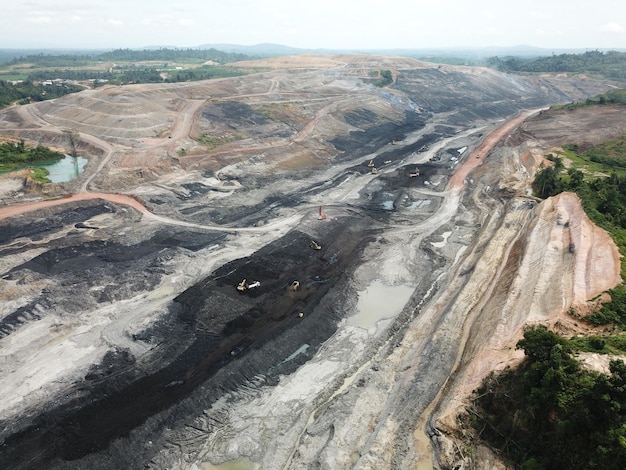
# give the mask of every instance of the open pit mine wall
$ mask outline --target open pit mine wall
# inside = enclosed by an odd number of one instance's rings
[[[376,234],[358,216],[333,225],[337,232],[329,233],[322,261],[307,249],[305,258],[298,247],[308,247],[309,237],[296,231],[237,262],[229,263],[195,286],[183,289],[160,320],[126,341],[158,346],[152,362],[138,364],[127,351],[115,347],[73,382],[70,389],[22,415],[3,421],[0,460],[8,468],[70,468],[107,468],[124,461],[127,469],[148,462],[161,449],[170,449],[162,430],[185,426],[190,416],[196,416],[229,391],[255,382],[257,376],[265,377],[259,385],[275,385],[278,376],[287,375],[312,358],[315,352],[334,332],[345,313],[335,308],[341,295],[334,286],[344,285],[360,260],[361,249]],[[175,259],[187,247],[179,241],[171,241],[178,233],[144,235],[141,243],[112,243],[103,229],[84,235],[84,229],[71,225],[97,214],[122,211],[108,205],[73,219],[67,210],[54,224],[59,233],[50,243],[39,220],[14,223],[20,226],[29,225],[28,237],[35,235],[43,250],[7,273],[20,286],[34,279],[48,284],[40,316],[63,312],[64,318],[80,319],[86,307],[97,309],[101,303],[127,301],[138,291],[150,292],[171,269],[165,258]],[[522,107],[569,101],[571,96],[592,94],[571,87],[569,95],[547,80],[535,88],[527,79],[512,79],[490,72],[470,78],[458,71],[445,70],[403,71],[396,85],[398,94],[403,92],[426,110],[429,119],[437,114],[451,118],[445,124],[460,128],[477,121],[497,119],[513,114]],[[461,324],[469,306],[451,303],[448,319],[436,325],[450,328],[451,334],[442,329],[430,343],[427,356],[412,359],[422,375],[409,380],[411,394],[402,389],[392,398],[403,402],[400,408],[392,401],[386,410],[411,410],[399,420],[399,440],[406,444],[409,429],[446,379],[448,371],[439,361],[443,351],[454,361]],[[51,103],[37,105],[47,118],[63,127],[74,127],[77,105],[82,115],[90,114],[87,94],[70,95]],[[239,296],[233,287],[249,274],[252,267],[255,275],[272,279],[274,293]],[[357,151],[343,156],[356,159],[374,148],[360,146],[372,136],[366,132],[347,132],[343,139]],[[37,325],[40,318],[27,318],[19,312],[7,320],[7,333],[11,335]],[[110,232],[112,237],[128,232],[130,238],[141,216],[131,211]],[[311,282],[295,294],[284,295],[286,287],[302,269]],[[112,107],[110,121],[121,127],[136,106]],[[100,123],[100,130],[115,139],[128,137],[126,128]],[[148,129],[151,136],[154,126],[162,125],[168,109],[156,105]],[[513,254],[522,255],[516,242],[506,256],[507,248],[494,245],[492,253],[504,253],[509,261],[506,266],[515,266]],[[216,236],[198,240],[199,234],[193,234],[195,248],[224,241]],[[211,82],[188,86],[189,92],[210,95]],[[101,106],[109,100],[104,89],[89,94]],[[6,119],[1,122],[19,135],[22,121]],[[128,96],[145,103],[151,99],[129,87]],[[310,345],[309,350],[285,362],[304,342]],[[484,259],[485,270],[501,276],[508,271],[490,268],[488,257]],[[374,91],[395,104],[397,96],[386,90]],[[464,283],[480,258],[476,258],[459,279]],[[407,128],[423,124],[415,113]],[[371,118],[370,129],[380,128],[379,116]],[[148,131],[136,128],[131,137],[141,138]],[[23,247],[14,245],[7,250],[15,255]],[[410,332],[406,341],[408,351],[413,349]],[[80,132],[93,132],[94,127],[85,125]],[[511,283],[502,281],[498,285],[505,291]],[[8,241],[18,235],[8,228]],[[549,293],[541,295],[541,302],[549,302]],[[380,389],[391,390],[396,379]],[[474,284],[483,288],[497,281]],[[334,424],[340,414],[327,416]],[[391,462],[399,463],[402,457],[394,455]],[[295,311],[304,313],[303,319],[293,315]],[[468,87],[474,91],[465,99]],[[563,259],[576,257],[568,252]],[[319,315],[309,315],[317,307]],[[233,212],[226,205],[223,213]],[[91,276],[84,276],[86,266]],[[55,139],[64,137],[57,131]],[[267,324],[259,319],[269,317]]]
[[[436,457],[442,470],[476,465],[483,466],[496,465],[497,458],[480,445],[471,452],[461,453],[460,449],[477,446],[458,426],[457,416],[464,413],[470,396],[489,372],[517,364],[524,354],[514,348],[526,325],[545,324],[567,334],[569,326],[576,321],[567,314],[570,307],[579,307],[607,289],[614,287],[620,280],[620,255],[617,247],[609,235],[590,221],[584,212],[577,196],[572,193],[563,193],[540,202],[524,197],[514,197],[493,214],[498,221],[489,242],[474,253],[480,253],[477,258],[468,258],[459,269],[467,269],[468,264],[473,265],[471,277],[461,291],[452,308],[467,309],[467,315],[460,334],[458,359],[440,396],[434,403],[435,409],[432,416],[432,429],[437,429],[432,438]]]

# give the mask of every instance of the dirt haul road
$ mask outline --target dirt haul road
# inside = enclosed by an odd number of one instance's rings
[[[486,70],[430,65],[406,59],[366,56],[304,57],[264,61],[274,68],[247,76],[189,84],[139,85],[92,90],[28,108],[0,111],[0,127],[7,136],[63,144],[67,128],[77,132],[78,148],[93,160],[78,181],[40,189],[51,195],[78,193],[63,199],[37,201],[37,189],[12,176],[3,178],[0,230],[0,389],[6,398],[0,407],[0,461],[8,468],[301,468],[427,468],[435,464],[449,469],[462,464],[454,418],[465,398],[486,370],[515,360],[510,351],[526,321],[566,322],[562,312],[611,285],[617,277],[617,254],[609,240],[585,219],[571,194],[542,203],[526,195],[535,169],[564,133],[560,121],[574,127],[577,118],[542,113],[530,119],[526,110],[596,94],[610,85],[585,79],[511,77]],[[392,67],[394,86],[382,89],[370,85],[375,71]],[[597,112],[576,135],[590,142],[604,115]],[[94,185],[111,192],[78,192]],[[240,292],[234,287],[242,283],[259,286]],[[615,109],[602,107],[617,122]],[[317,217],[320,203],[327,218]]]

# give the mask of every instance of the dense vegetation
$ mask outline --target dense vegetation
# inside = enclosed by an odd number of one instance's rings
[[[564,54],[533,58],[509,57],[502,58],[494,57],[488,59],[488,65],[503,72],[520,73],[565,73],[586,74],[619,81],[626,81],[626,53],[617,51],[601,52],[596,50],[578,54]]]
[[[46,147],[40,145],[35,147],[26,147],[24,141],[17,142],[19,143],[5,142],[0,144],[0,171],[8,171],[20,167],[35,163],[52,161],[64,158],[63,154],[52,150]]]
[[[15,102],[22,103],[54,98],[84,89],[76,84],[54,82],[52,85],[44,85],[39,82],[54,80],[91,82],[95,87],[106,83],[118,85],[137,83],[154,83],[191,81],[236,76],[252,72],[253,70],[228,66],[224,64],[250,58],[243,54],[225,52],[214,49],[164,49],[142,50],[120,49],[108,52],[87,54],[71,54],[51,55],[42,53],[17,57],[5,63],[0,77],[25,80],[15,85],[0,79],[0,108]]]
[[[5,172],[24,167],[38,163],[51,162],[64,158],[63,154],[40,145],[35,147],[26,147],[24,141],[19,141],[18,143],[6,142],[0,144],[0,172]],[[34,168],[31,174],[31,178],[41,183],[51,182],[47,177],[49,173],[45,168]]]
[[[51,99],[59,97],[69,93],[73,93],[85,89],[77,85],[65,83],[54,83],[46,85],[42,84],[36,84],[31,81],[27,81],[15,84],[0,80],[0,108],[7,106],[15,102],[23,104],[35,101],[42,101],[47,99]]]
[[[517,346],[525,352],[525,360],[517,370],[507,370],[498,376],[491,374],[477,392],[468,419],[482,437],[498,449],[505,458],[523,470],[599,469],[606,470],[626,468],[626,365],[621,361],[611,361],[609,376],[583,369],[573,357],[570,342],[543,327],[527,329]]]
[[[122,49],[92,54],[71,54],[51,55],[42,53],[17,57],[7,62],[8,65],[25,64],[41,67],[73,67],[89,65],[99,61],[104,62],[165,61],[178,61],[182,62],[195,61],[199,62],[212,61],[222,64],[249,59],[245,54],[230,53],[212,49],[178,49],[163,48],[144,50]]]
[[[94,57],[98,60],[105,61],[177,61],[186,62],[194,59],[202,62],[209,61],[213,61],[222,64],[250,59],[250,57],[244,54],[220,51],[213,48],[207,49],[194,49],[190,48],[182,49],[178,49],[160,48],[162,49],[146,50],[119,49],[109,52],[105,52]]]
[[[37,81],[51,79],[49,78],[76,81],[82,81],[91,80],[96,81],[95,85],[107,83],[118,85],[137,83],[151,83],[174,82],[191,81],[242,75],[249,72],[234,67],[206,66],[164,72],[162,67],[148,66],[116,66],[107,71],[83,69],[65,69],[43,70],[30,73],[29,80]]]
[[[393,83],[393,79],[392,72],[389,70],[384,69],[386,70],[383,70],[379,71],[380,80],[377,81],[373,84],[377,87],[384,87],[392,83]]]

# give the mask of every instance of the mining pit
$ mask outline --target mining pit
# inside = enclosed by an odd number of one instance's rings
[[[38,103],[0,110],[0,135],[64,148],[71,130],[78,153],[90,162],[73,182],[36,186],[23,173],[0,176],[0,463],[3,469],[107,469],[130,468],[208,470],[314,468],[457,468],[461,465],[504,466],[459,428],[456,420],[472,390],[489,371],[520,360],[513,346],[529,322],[580,328],[565,314],[619,281],[619,254],[609,237],[586,218],[575,196],[566,194],[542,202],[529,194],[530,183],[545,154],[569,142],[587,144],[626,134],[624,107],[606,106],[565,111],[548,110],[550,105],[580,100],[607,91],[615,84],[583,77],[518,77],[478,68],[445,66],[392,57],[343,55],[283,57],[236,65],[254,67],[255,73],[240,77],[180,84],[108,86]],[[394,70],[395,83],[382,89],[371,85],[371,76],[384,68]]]

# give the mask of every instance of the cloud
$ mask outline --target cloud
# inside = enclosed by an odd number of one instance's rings
[[[624,28],[619,24],[614,22],[611,22],[601,27],[600,30],[604,32],[619,33],[620,33],[624,32]]]
[[[192,26],[194,23],[195,22],[191,19],[187,18],[182,18],[178,20],[178,23],[182,26]]]
[[[116,19],[109,18],[107,22],[115,26],[121,26],[123,25],[123,21]]]
[[[37,16],[35,17],[31,17],[26,20],[33,23],[50,23],[52,22],[52,18],[48,16]]]
[[[530,17],[537,20],[541,20],[541,21],[550,19],[550,15],[544,12],[536,10],[532,10],[528,13]]]

